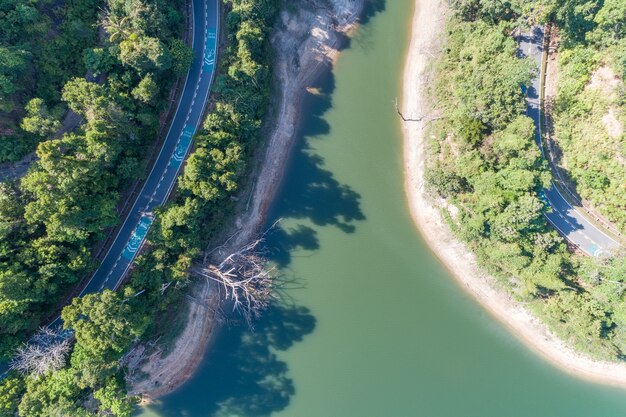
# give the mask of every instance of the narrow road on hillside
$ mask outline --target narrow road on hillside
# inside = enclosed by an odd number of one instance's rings
[[[549,222],[569,241],[585,253],[591,256],[602,256],[619,247],[619,243],[585,218],[566,200],[553,183],[550,189],[544,190],[542,198],[551,209],[546,215]],[[529,31],[518,37],[519,45],[518,53],[520,57],[529,57],[537,64],[538,68],[542,67],[544,36],[544,27],[536,26]],[[527,92],[527,115],[532,118],[535,124],[535,140],[543,155],[544,151],[542,140],[541,100],[540,93],[542,74],[538,73]]]
[[[81,292],[80,296],[101,291],[105,289],[116,290],[124,279],[154,220],[152,212],[155,208],[165,203],[174,185],[183,162],[192,145],[192,138],[202,122],[202,117],[215,73],[219,27],[219,0],[192,0],[193,22],[192,39],[193,61],[186,78],[184,88],[174,117],[157,159],[136,200],[109,249],[100,266]],[[8,369],[8,363],[0,363],[0,378],[4,376]],[[61,320],[59,316],[50,326],[60,326]]]
[[[154,219],[152,212],[157,207],[165,203],[174,185],[183,162],[192,144],[192,138],[202,122],[202,117],[214,76],[216,58],[219,16],[219,0],[193,0],[193,45],[194,59],[188,74],[177,110],[159,155],[134,204],[100,266],[79,296],[107,289],[116,289],[121,283],[143,243]]]

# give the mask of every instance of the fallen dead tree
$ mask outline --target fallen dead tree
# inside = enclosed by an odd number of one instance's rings
[[[218,265],[210,264],[205,267],[193,269],[195,274],[219,284],[217,288],[221,293],[224,301],[232,303],[232,309],[243,317],[249,327],[253,327],[253,321],[259,317],[262,311],[268,307],[273,297],[274,268],[268,267],[268,261],[264,256],[263,252],[258,249],[264,239],[259,239],[247,244],[225,257]]]

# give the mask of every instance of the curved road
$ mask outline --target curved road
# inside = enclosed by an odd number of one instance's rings
[[[140,193],[100,266],[79,296],[107,289],[115,290],[121,283],[143,243],[154,218],[152,211],[157,207],[165,203],[175,183],[179,171],[192,143],[192,138],[202,121],[202,117],[214,75],[216,57],[219,17],[219,7],[218,0],[193,0],[193,62],[188,72],[183,91],[176,112],[161,150],[153,167]]]
[[[115,290],[119,287],[143,243],[154,218],[152,211],[157,207],[165,203],[175,183],[179,171],[192,143],[192,138],[202,122],[202,117],[215,73],[219,27],[219,0],[192,0],[193,24],[193,62],[187,74],[183,91],[174,117],[157,159],[138,196],[104,259],[79,296],[108,289]],[[0,379],[4,376],[8,368],[7,363],[0,363]],[[60,326],[61,322],[60,316],[50,326]]]
[[[551,188],[543,191],[541,197],[551,210],[545,214],[549,222],[569,241],[589,256],[602,256],[619,247],[619,243],[585,218],[566,200],[553,183]],[[530,32],[524,33],[518,38],[519,46],[519,57],[530,57],[541,69],[542,65],[544,38],[544,27],[534,26]],[[532,118],[535,124],[535,140],[543,154],[540,93],[542,74],[538,74],[533,81],[527,92],[527,115]]]

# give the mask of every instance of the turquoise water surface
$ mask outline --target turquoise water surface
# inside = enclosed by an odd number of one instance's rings
[[[181,389],[141,412],[141,416],[178,417],[238,416],[247,417],[437,417],[488,416],[525,417],[605,417],[626,415],[626,393],[621,390],[587,383],[563,374],[533,354],[481,309],[457,285],[420,239],[408,214],[403,187],[400,125],[394,110],[394,98],[400,94],[404,55],[409,35],[413,0],[388,0],[381,10],[373,11],[341,57],[333,73],[318,82],[322,95],[309,97],[299,141],[269,222],[282,217],[282,225],[269,236],[268,247],[287,281],[283,303],[270,309],[251,332],[233,325],[225,327],[210,349],[199,372]]]

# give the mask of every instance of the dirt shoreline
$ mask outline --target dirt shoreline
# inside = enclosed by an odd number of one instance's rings
[[[412,218],[431,249],[452,274],[461,286],[471,295],[490,313],[501,322],[517,337],[551,364],[577,377],[603,384],[626,387],[626,364],[594,360],[573,350],[551,332],[523,306],[511,299],[507,293],[496,285],[496,280],[478,267],[475,256],[460,242],[456,239],[433,203],[426,197],[423,186],[424,182],[423,134],[427,122],[404,122],[404,156],[405,188]],[[441,41],[444,18],[447,11],[443,0],[416,0],[411,39],[404,70],[402,108],[406,116],[426,114],[431,110],[423,92],[432,76],[428,67],[430,58]]]
[[[232,237],[217,253],[217,257],[252,240],[260,231],[266,220],[267,211],[272,202],[279,187],[295,140],[300,117],[302,101],[312,83],[326,71],[330,70],[350,31],[354,28],[365,9],[365,0],[302,0],[296,11],[289,12],[283,8],[271,41],[275,52],[274,76],[276,81],[275,97],[268,124],[266,144],[258,162],[249,175],[257,180],[242,195],[245,202],[239,205],[233,228],[223,235]],[[203,360],[207,348],[219,328],[215,317],[218,301],[205,283],[197,283],[188,298],[187,323],[167,356],[156,354],[140,366],[141,380],[129,379],[129,394],[142,397],[141,404],[147,404],[177,389],[193,375]]]

